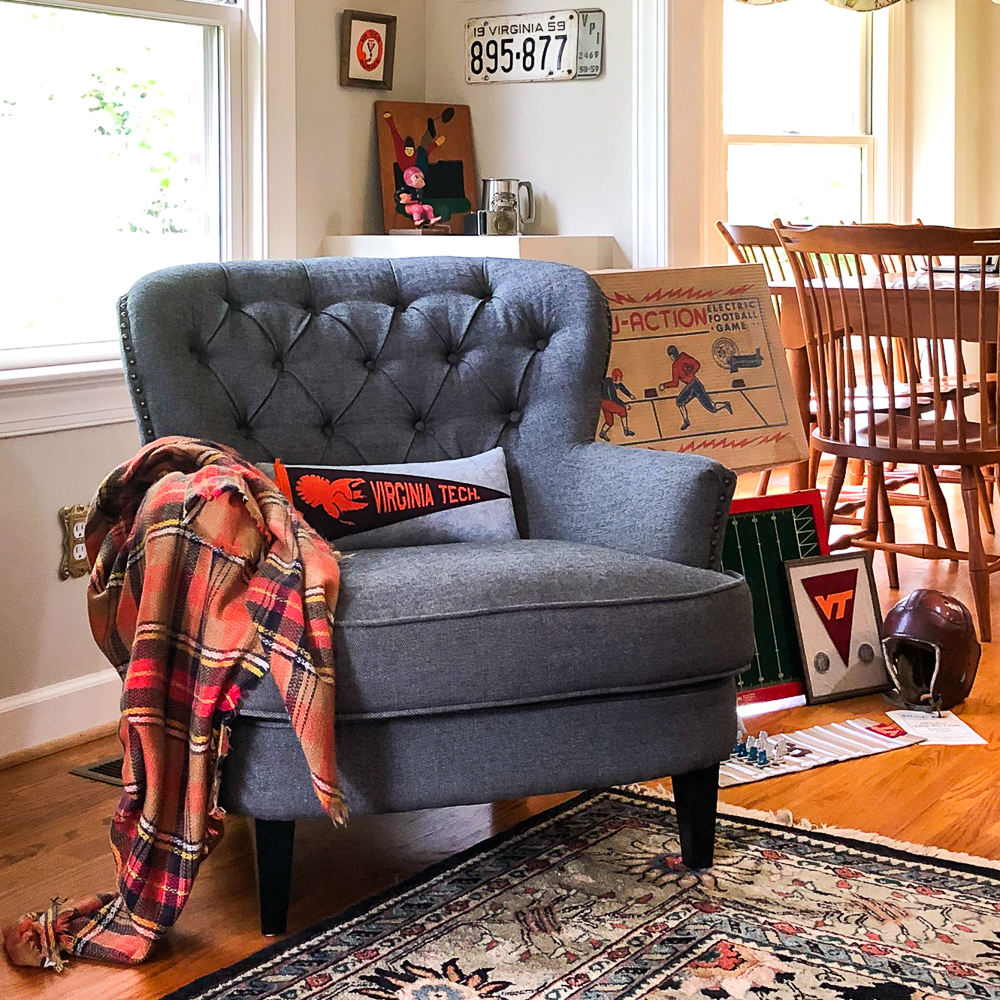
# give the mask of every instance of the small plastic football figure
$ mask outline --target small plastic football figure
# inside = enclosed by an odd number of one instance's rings
[[[410,166],[403,173],[404,185],[396,191],[395,196],[398,203],[404,207],[404,211],[413,219],[414,225],[418,228],[441,221],[441,217],[434,214],[433,206],[423,203],[423,189],[426,183],[423,172],[417,166]]]

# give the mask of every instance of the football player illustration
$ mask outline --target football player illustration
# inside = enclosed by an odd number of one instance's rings
[[[695,398],[709,413],[716,413],[722,408],[732,414],[732,404],[728,401],[716,402],[711,398],[697,374],[702,366],[695,358],[684,352],[679,351],[675,345],[669,345],[666,350],[672,364],[672,374],[671,381],[660,384],[659,389],[663,390],[677,387],[679,383],[684,383],[684,388],[680,391],[675,400],[677,406],[681,413],[683,420],[680,430],[686,430],[690,425],[690,418],[688,412],[688,403]]]
[[[396,162],[404,182],[395,192],[395,200],[411,218],[418,229],[441,221],[441,217],[434,211],[432,205],[424,203],[425,187],[430,166],[429,158],[430,152],[439,147],[445,142],[445,136],[437,134],[436,121],[449,122],[454,115],[454,108],[446,108],[437,119],[427,117],[427,127],[418,147],[412,136],[401,137],[391,112],[385,112],[383,116],[392,137]]]
[[[454,115],[454,109],[449,107],[436,119],[428,117],[426,128],[419,147],[416,146],[412,136],[402,137],[397,129],[391,112],[385,112],[383,116],[392,136],[396,160],[400,170],[404,172],[411,167],[416,167],[426,174],[429,164],[429,152],[445,142],[445,137],[437,134],[436,120],[446,123],[450,121]]]
[[[615,368],[610,375],[605,377],[602,384],[601,394],[604,423],[599,433],[599,437],[606,442],[610,442],[607,432],[614,426],[616,417],[620,417],[622,422],[625,436],[634,436],[635,432],[628,427],[628,414],[629,406],[621,397],[620,392],[633,401],[636,397],[623,383],[623,371],[619,368]]]

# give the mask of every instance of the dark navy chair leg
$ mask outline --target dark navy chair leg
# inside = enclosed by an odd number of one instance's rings
[[[683,863],[690,869],[709,868],[713,862],[714,854],[718,788],[719,765],[715,764],[705,768],[672,777],[674,795]]]
[[[254,824],[259,906],[261,933],[268,936],[283,934],[286,929],[291,882],[295,821],[254,819]]]

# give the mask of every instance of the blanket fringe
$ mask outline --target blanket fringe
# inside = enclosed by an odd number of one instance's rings
[[[817,832],[865,844],[872,844],[920,856],[996,870],[1000,872],[1000,860],[996,860],[928,845],[904,841],[856,829],[824,824],[816,824],[805,818],[795,819],[791,811],[785,808],[774,811],[756,810],[719,801],[719,815],[736,819],[745,818],[756,819],[807,832]],[[651,784],[635,783],[619,786],[623,790],[650,798],[673,802],[673,796],[669,789],[661,783]]]
[[[54,898],[47,909],[24,914],[16,923],[5,926],[2,931],[4,947],[12,963],[20,966],[52,968],[59,974],[64,970],[67,960],[62,957],[64,952],[68,958],[72,945],[72,936],[68,927],[73,908],[63,909],[64,899]]]

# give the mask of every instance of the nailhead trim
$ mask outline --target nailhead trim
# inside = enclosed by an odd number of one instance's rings
[[[710,545],[710,555],[709,568],[717,570],[721,568],[721,556],[724,543],[724,535],[723,524],[727,519],[730,502],[735,491],[736,479],[734,474],[727,470],[723,473],[722,486],[719,493],[713,523]]]
[[[156,437],[147,403],[141,397],[145,394],[137,371],[130,371],[127,381],[134,407],[136,407],[143,438],[145,444]],[[126,296],[122,296],[119,301],[119,323],[122,348],[127,366],[134,368],[137,363],[129,325]]]

